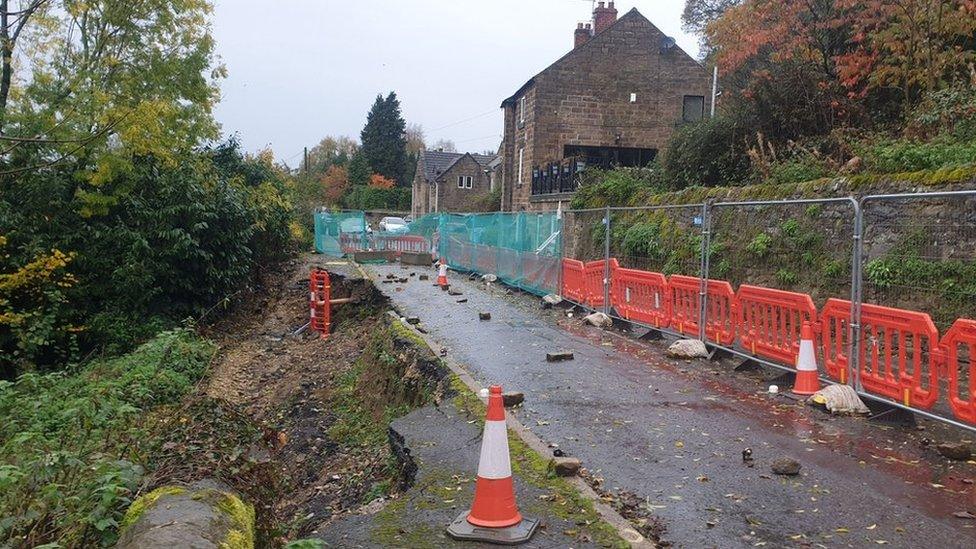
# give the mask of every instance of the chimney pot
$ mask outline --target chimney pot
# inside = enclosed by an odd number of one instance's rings
[[[574,49],[584,44],[591,38],[592,34],[588,24],[578,23],[578,27],[574,32]]]

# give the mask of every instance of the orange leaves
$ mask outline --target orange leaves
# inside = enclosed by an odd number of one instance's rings
[[[345,167],[336,165],[331,165],[321,179],[324,190],[325,199],[330,205],[334,205],[338,204],[343,195],[348,191],[350,184],[348,171]]]
[[[392,189],[395,185],[395,181],[391,179],[385,177],[379,174],[373,174],[370,178],[369,187],[379,189]]]

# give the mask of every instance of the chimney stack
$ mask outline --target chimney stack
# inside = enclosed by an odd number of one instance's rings
[[[600,1],[594,10],[593,14],[595,35],[604,31],[616,22],[618,13],[616,9],[613,1],[609,1],[609,6],[605,6],[606,2]]]
[[[574,48],[577,48],[587,42],[592,37],[592,29],[590,24],[579,23],[577,28],[574,33]]]

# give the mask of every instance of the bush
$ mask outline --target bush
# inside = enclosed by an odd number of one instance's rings
[[[9,379],[24,371],[60,366],[94,350],[123,353],[141,341],[189,316],[198,316],[251,284],[260,265],[275,261],[294,251],[288,189],[282,173],[272,166],[266,157],[245,157],[233,142],[211,149],[186,154],[177,164],[146,156],[135,159],[131,168],[93,189],[81,185],[69,169],[30,173],[3,190],[0,199],[0,230],[5,242],[0,253],[0,378]],[[91,208],[97,202],[105,209]]]
[[[691,186],[719,186],[740,184],[749,178],[750,162],[746,153],[746,126],[731,116],[718,116],[693,124],[682,126],[674,132],[669,142],[663,160],[664,176],[669,189],[676,190]]]
[[[143,474],[143,448],[148,438],[143,421],[154,408],[179,402],[203,376],[214,350],[210,344],[196,337],[191,330],[183,329],[161,334],[132,353],[115,359],[95,362],[76,374],[24,374],[14,382],[0,382],[0,464],[0,546],[32,546],[55,542],[62,546],[111,546],[115,541],[115,531]]]
[[[966,166],[976,163],[976,140],[960,142],[945,136],[928,142],[923,142],[912,140],[893,140],[889,139],[862,143],[860,152],[869,171],[880,173],[893,173],[928,170]]]
[[[640,222],[631,226],[626,232],[623,239],[622,246],[624,253],[628,256],[633,257],[646,258],[659,261],[663,258],[665,253],[660,241],[660,227],[654,223]]]
[[[648,167],[639,169],[627,168],[611,170],[587,170],[583,172],[582,177],[581,187],[574,195],[570,207],[577,209],[610,206],[623,206],[630,205],[634,199],[638,198],[647,192],[658,192],[665,189],[662,170],[655,163]]]
[[[401,211],[410,211],[411,192],[410,188],[396,187],[387,189],[361,185],[354,185],[351,191],[343,197],[342,201],[345,208],[357,210],[380,210],[385,209]]]

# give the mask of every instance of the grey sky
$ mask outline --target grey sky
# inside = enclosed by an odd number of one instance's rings
[[[571,49],[575,24],[590,19],[591,0],[275,0],[216,0],[214,31],[218,52],[229,71],[215,115],[226,134],[239,133],[246,150],[273,148],[276,157],[295,167],[304,146],[312,146],[327,135],[348,135],[357,139],[369,108],[378,93],[398,92],[406,122],[422,124],[428,145],[441,138],[454,140],[459,150],[477,152],[498,147],[501,137],[501,101],[517,90],[528,79]],[[697,39],[680,31],[680,16],[685,0],[622,0],[615,3],[620,15],[635,7],[693,56],[697,56]]]

